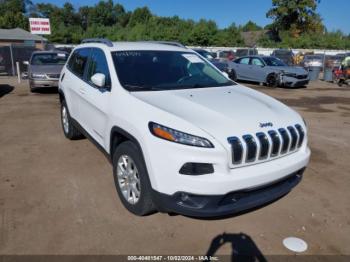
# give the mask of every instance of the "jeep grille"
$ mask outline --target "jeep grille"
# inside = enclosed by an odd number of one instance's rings
[[[255,135],[247,134],[242,136],[242,138],[233,136],[228,138],[228,142],[231,144],[232,164],[237,165],[244,163],[249,163],[260,160],[264,160],[272,158],[295,151],[301,147],[305,137],[305,133],[302,127],[298,124],[294,126],[289,126],[286,128],[280,128],[276,131],[274,130],[270,130],[266,133],[262,132],[256,133]]]

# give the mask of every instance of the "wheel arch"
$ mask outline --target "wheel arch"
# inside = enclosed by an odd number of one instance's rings
[[[132,135],[128,132],[121,128],[116,126],[113,126],[110,133],[110,141],[109,150],[110,158],[113,159],[113,155],[117,146],[126,141],[131,141],[135,143],[139,149],[142,155],[143,160],[144,158],[143,151],[141,146],[138,140]]]
[[[278,72],[271,70],[272,71],[268,71],[265,76],[265,82],[268,78],[268,77],[272,75],[276,77],[278,76]]]
[[[152,187],[153,188],[155,182],[149,172],[149,166],[147,165],[145,155],[140,142],[132,135],[128,132],[121,128],[117,126],[113,126],[110,133],[109,158],[110,161],[113,165],[113,156],[116,149],[120,144],[126,141],[130,141],[134,143],[136,143],[135,144],[139,150],[141,155],[141,158],[146,168],[147,175],[149,180]]]
[[[62,103],[63,100],[65,100],[65,96],[62,90],[60,89],[58,90],[60,103]]]
[[[272,75],[277,76],[278,74],[278,72],[271,70],[272,71],[268,71],[266,74],[266,78],[267,80],[268,76]]]

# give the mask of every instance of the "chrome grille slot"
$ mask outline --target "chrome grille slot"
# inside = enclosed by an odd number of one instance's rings
[[[298,137],[297,133],[293,127],[292,126],[288,126],[287,129],[289,130],[291,137],[291,142],[290,151],[292,151],[296,148]]]
[[[243,150],[242,144],[239,138],[237,137],[230,137],[229,136],[228,141],[231,145],[232,163],[235,164],[239,164],[242,162]]]
[[[247,149],[246,156],[246,162],[252,162],[256,160],[257,149],[257,145],[255,141],[255,140],[252,135],[244,135],[243,138],[246,144],[246,151]]]
[[[301,147],[302,144],[304,139],[305,135],[303,128],[298,124],[296,125],[295,126],[296,130],[297,129],[299,136],[298,145],[296,146]]]
[[[263,132],[258,132],[254,134],[246,134],[242,136],[236,136],[228,137],[227,140],[231,147],[231,164],[239,166],[256,162],[261,162],[271,160],[289,154],[296,152],[302,145],[306,137],[306,133],[300,124],[296,124],[274,130],[270,130]]]
[[[266,159],[268,155],[269,149],[270,146],[269,141],[267,137],[264,133],[260,132],[256,134],[256,135],[260,144],[260,148],[259,157],[260,160],[265,159]]]
[[[282,128],[278,129],[278,130],[281,136],[282,142],[281,154],[285,154],[287,151],[289,147],[290,139],[288,134],[286,130],[287,129]]]
[[[278,155],[281,142],[279,137],[276,131],[272,130],[268,131],[268,133],[271,139],[272,143],[272,146],[271,155],[269,156],[273,157]]]

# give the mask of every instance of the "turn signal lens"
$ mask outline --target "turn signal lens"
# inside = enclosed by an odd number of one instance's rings
[[[212,143],[208,140],[205,138],[192,135],[170,128],[161,125],[153,122],[149,122],[149,128],[152,134],[157,137],[170,141],[182,144],[193,146],[208,148],[212,148],[214,147]]]
[[[155,135],[159,137],[163,138],[167,140],[175,141],[174,137],[168,132],[164,130],[159,127],[155,127],[153,130]]]

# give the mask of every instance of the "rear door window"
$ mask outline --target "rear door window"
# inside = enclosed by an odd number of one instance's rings
[[[263,66],[264,65],[262,61],[258,58],[252,58],[251,63],[253,65],[259,66]]]
[[[82,78],[84,77],[84,73],[87,62],[90,54],[91,48],[80,48],[82,49],[75,50],[70,59],[68,63],[68,68],[75,74],[79,77]]]
[[[244,58],[242,58],[239,60],[239,64],[244,64],[248,65],[249,64],[250,58],[248,57]]]

